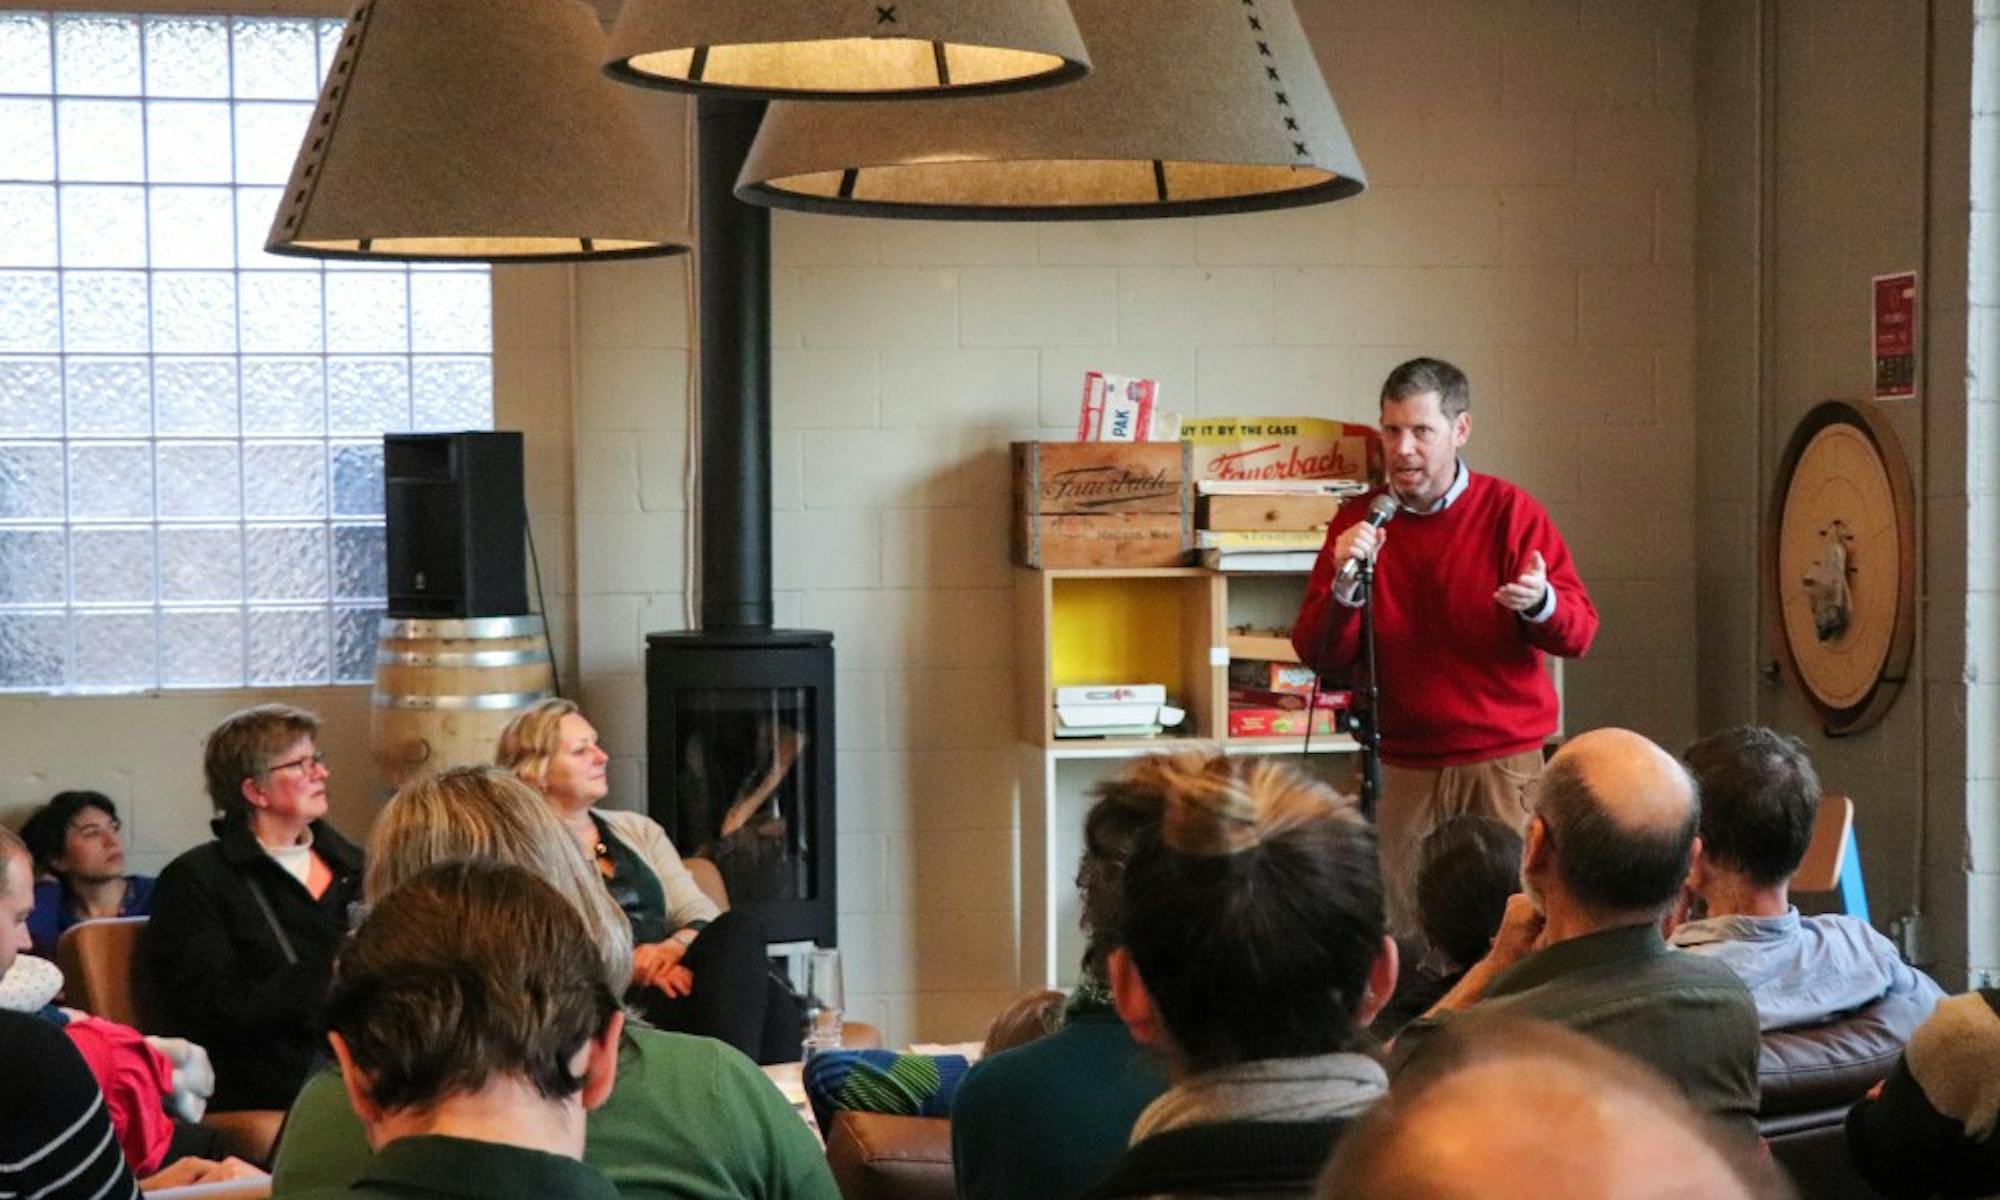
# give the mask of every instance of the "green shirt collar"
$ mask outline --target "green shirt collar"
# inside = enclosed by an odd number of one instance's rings
[[[376,1152],[355,1183],[364,1192],[378,1187],[392,1194],[408,1194],[413,1190],[441,1196],[489,1197],[504,1200],[516,1197],[565,1197],[574,1200],[619,1200],[619,1193],[601,1173],[579,1161],[559,1155],[504,1144],[438,1135],[422,1135],[398,1139]]]

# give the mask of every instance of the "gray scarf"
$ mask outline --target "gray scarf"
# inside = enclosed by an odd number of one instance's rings
[[[1191,1126],[1231,1121],[1297,1122],[1318,1121],[1357,1115],[1381,1097],[1389,1083],[1382,1065],[1359,1053],[1341,1052],[1317,1056],[1255,1060],[1197,1074],[1174,1085],[1144,1109],[1135,1124],[1130,1138],[1133,1144],[1155,1133]]]

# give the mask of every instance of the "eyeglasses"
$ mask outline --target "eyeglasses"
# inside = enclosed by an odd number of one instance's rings
[[[93,840],[108,840],[118,835],[122,829],[122,821],[115,818],[102,822],[98,822],[82,825],[73,825],[68,827],[68,833]]]
[[[327,757],[324,751],[317,751],[312,754],[267,767],[255,774],[268,775],[290,769],[297,769],[302,776],[309,775],[313,767],[324,767]]]

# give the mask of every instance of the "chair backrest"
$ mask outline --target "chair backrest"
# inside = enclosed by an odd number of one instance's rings
[[[66,980],[65,1002],[96,1016],[144,1030],[132,977],[138,940],[148,919],[140,916],[94,919],[78,923],[63,932],[58,943],[57,958]]]
[[[1837,892],[1843,912],[1865,922],[1870,918],[1854,826],[1854,804],[1848,796],[1829,793],[1821,799],[1807,851],[1791,882],[1791,890],[1804,893]]]
[[[701,857],[685,857],[683,861],[697,885],[718,907],[726,911],[731,908],[726,885],[719,870],[712,860]]]

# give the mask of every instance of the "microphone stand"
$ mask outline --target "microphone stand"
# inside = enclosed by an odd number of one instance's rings
[[[1371,824],[1375,823],[1378,802],[1382,793],[1382,783],[1379,744],[1379,692],[1377,680],[1376,645],[1372,600],[1374,565],[1372,558],[1363,558],[1357,580],[1361,611],[1362,635],[1366,680],[1364,692],[1363,719],[1351,722],[1353,734],[1362,754],[1361,807],[1363,815]]]

